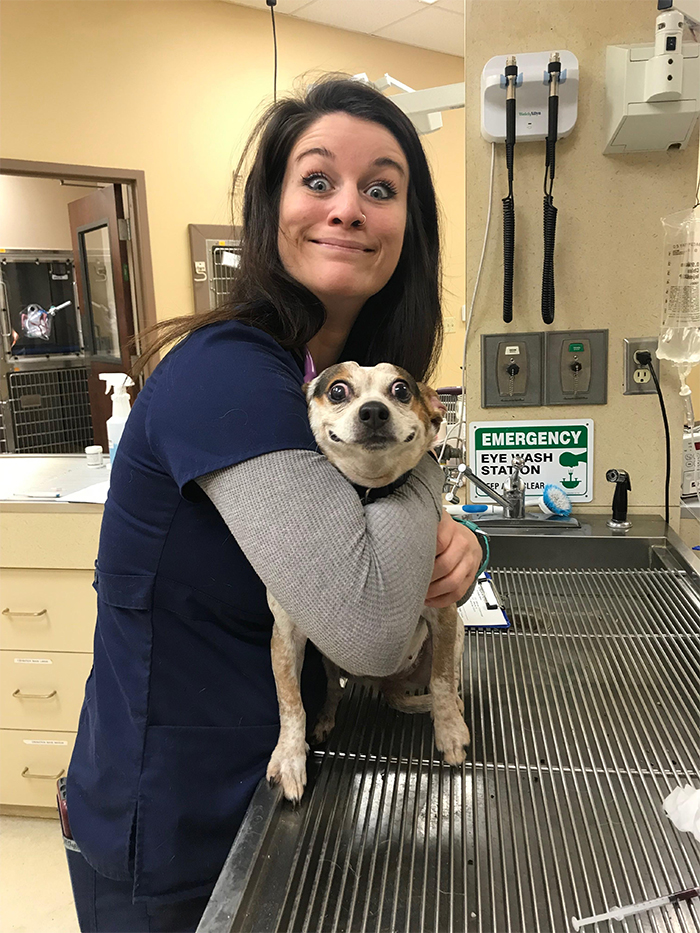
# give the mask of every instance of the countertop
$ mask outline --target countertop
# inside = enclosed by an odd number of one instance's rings
[[[110,473],[109,459],[105,456],[103,468],[89,468],[84,454],[1,454],[0,459],[0,509],[7,511],[45,512],[48,507],[52,512],[59,508],[62,513],[85,512],[101,512],[107,497]],[[682,500],[679,527],[681,537],[689,547],[700,545],[700,506],[696,500]],[[59,493],[50,497],[41,497],[41,493]],[[578,517],[585,522],[586,513],[582,512]]]
[[[105,458],[105,465],[100,468],[89,468],[83,454],[60,454],[52,455],[30,454],[2,454],[0,458],[0,506],[4,510],[45,511],[47,507],[67,512],[84,511],[101,511],[107,496],[110,473],[109,459]]]

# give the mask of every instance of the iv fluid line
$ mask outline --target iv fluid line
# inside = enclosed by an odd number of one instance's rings
[[[461,383],[462,390],[461,403],[457,426],[457,447],[463,445],[462,450],[465,461],[467,456],[466,415],[467,383],[467,355],[469,338],[476,300],[480,283],[489,234],[492,214],[496,144],[491,143],[491,158],[487,216],[481,255],[476,277],[466,324],[463,346],[463,353],[461,370],[462,374]],[[438,458],[442,460],[446,444],[454,427],[453,425],[447,432]]]

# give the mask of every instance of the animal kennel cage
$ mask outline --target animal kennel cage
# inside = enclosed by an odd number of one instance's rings
[[[193,292],[196,312],[205,312],[213,309],[228,297],[231,283],[240,253],[240,228],[217,225],[201,225],[189,224],[189,231],[192,271]]]
[[[94,442],[88,390],[88,376],[72,254],[68,251],[46,250],[7,250],[0,261],[0,304],[2,351],[0,358],[0,453],[77,453]]]

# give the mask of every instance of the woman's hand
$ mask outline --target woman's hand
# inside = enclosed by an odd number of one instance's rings
[[[425,605],[437,608],[447,607],[461,599],[472,584],[483,560],[483,553],[477,535],[465,526],[455,520],[443,510],[442,518],[438,526],[437,533],[436,559],[430,585],[426,596]]]

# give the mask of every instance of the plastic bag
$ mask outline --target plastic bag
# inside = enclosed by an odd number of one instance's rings
[[[678,212],[661,219],[665,230],[664,249],[664,310],[656,357],[680,364],[679,370],[685,369],[687,373],[694,364],[700,361],[700,208]]]

